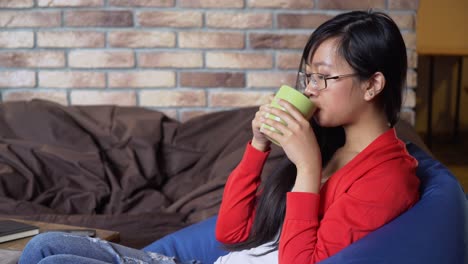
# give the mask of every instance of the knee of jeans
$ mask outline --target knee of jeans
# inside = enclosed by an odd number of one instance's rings
[[[35,236],[28,242],[25,249],[28,247],[35,247],[40,246],[41,248],[49,244],[60,243],[64,234],[63,233],[55,232],[45,232],[47,233],[42,233]]]
[[[42,233],[33,237],[26,245],[20,258],[19,263],[21,264],[32,263],[36,263],[44,257],[44,250],[50,246],[56,243],[60,243],[61,239],[60,238],[63,234],[55,232],[49,232],[45,233]]]

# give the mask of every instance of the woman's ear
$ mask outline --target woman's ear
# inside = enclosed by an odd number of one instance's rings
[[[364,100],[369,101],[373,99],[381,92],[382,92],[385,86],[385,76],[380,72],[376,72],[370,77],[366,83],[364,98]]]

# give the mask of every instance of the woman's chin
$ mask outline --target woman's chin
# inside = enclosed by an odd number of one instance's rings
[[[317,124],[322,127],[334,127],[334,124],[332,124],[325,119],[321,113],[320,110],[317,110],[314,114],[312,118],[313,118],[316,123]]]

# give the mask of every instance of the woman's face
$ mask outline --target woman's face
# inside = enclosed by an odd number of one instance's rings
[[[305,90],[305,94],[316,104],[317,110],[314,115],[314,118],[319,125],[325,127],[333,127],[351,124],[357,119],[364,103],[364,89],[360,89],[361,83],[357,75],[348,77],[327,80],[327,88],[322,90],[317,90],[310,81]],[[317,48],[306,67],[306,74],[319,73],[329,77],[338,75],[351,74],[356,73],[347,62],[339,54],[337,50],[337,38],[326,40]]]

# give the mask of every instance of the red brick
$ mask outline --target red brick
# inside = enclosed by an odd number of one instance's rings
[[[404,40],[407,48],[410,49],[416,49],[416,33],[410,33],[404,32],[406,33],[402,33],[403,37]]]
[[[265,69],[273,67],[273,59],[271,54],[261,53],[248,53],[230,52],[232,53],[224,52],[206,52],[206,67],[211,68],[218,68],[241,69]]]
[[[244,38],[245,40],[244,34],[242,33],[225,32],[221,33],[215,32],[179,32],[179,46],[182,48],[220,48],[229,49],[227,48],[241,49],[245,47]]]
[[[419,6],[419,0],[389,0],[389,9],[411,10],[417,10]]]
[[[32,48],[34,45],[34,33],[32,32],[18,31],[7,32],[9,31],[3,31],[5,32],[0,32],[0,48]]]
[[[290,0],[286,1],[282,0],[250,0],[248,5],[249,7],[258,8],[276,8],[297,9],[310,9],[314,7],[314,0]]]
[[[269,97],[273,92],[250,92],[245,91],[233,92],[228,92],[224,91],[222,92],[214,92],[210,93],[210,98],[211,106],[216,107],[243,107],[261,105],[269,102]]]
[[[203,22],[202,21],[202,12],[190,11],[149,11],[145,12],[141,12],[138,16],[138,22],[141,26],[152,27],[179,27],[183,28],[188,27],[201,27]]]
[[[26,87],[35,87],[36,84],[35,73],[34,71],[26,71],[22,70],[20,71],[0,71],[0,88]]]
[[[287,14],[280,14],[277,16],[278,24],[278,28],[298,28],[311,29],[316,28],[323,23],[328,20],[334,16],[323,14],[305,14],[289,13]]]
[[[100,32],[78,31],[61,31],[59,32],[37,32],[37,43],[38,47],[59,48],[70,48],[87,47],[91,48],[104,47],[105,45],[105,34]]]
[[[124,68],[133,67],[135,64],[133,53],[130,51],[106,51],[84,50],[75,50],[70,52],[68,56],[69,66],[77,68]]]
[[[413,108],[416,106],[416,96],[414,90],[410,89],[406,89],[406,90],[404,94],[403,101],[403,105],[404,107]]]
[[[72,0],[74,1],[66,0],[38,0],[38,6],[41,7],[96,7],[103,6],[104,4],[104,0]]]
[[[245,74],[241,73],[207,72],[180,72],[180,78],[181,86],[186,87],[198,87],[202,88],[215,87],[229,87],[233,88],[238,87],[245,87]]]
[[[401,14],[391,13],[390,15],[392,19],[393,19],[400,29],[410,30],[414,30],[415,28],[415,15],[413,14]]]
[[[280,69],[287,69],[298,70],[302,56],[302,52],[278,52],[276,56],[277,67]]]
[[[353,10],[358,9],[367,9],[371,8],[378,9],[385,9],[386,7],[386,0],[373,0],[361,1],[339,0],[317,0],[317,8],[320,9],[349,9]]]
[[[109,105],[132,106],[136,105],[136,92],[127,92],[105,91],[87,91],[81,90],[79,91],[71,91],[71,103],[74,105]]]
[[[34,0],[0,0],[0,8],[26,8],[33,7],[34,5]]]
[[[112,6],[116,6],[135,7],[173,7],[175,4],[175,0],[109,0],[109,5]]]
[[[159,71],[147,70],[143,71],[141,70],[137,72],[109,72],[109,87],[116,88],[129,88],[127,87],[136,88],[164,87],[173,87],[176,85],[175,74],[174,72],[164,71]]]
[[[15,67],[13,68],[22,67],[26,68],[35,67],[39,67],[50,68],[61,67],[65,66],[65,59],[64,52],[54,51],[17,51],[15,52],[0,52],[0,67]]]
[[[129,27],[133,26],[133,16],[131,11],[121,10],[123,11],[66,11],[64,20],[66,26],[77,27]]]
[[[260,33],[251,33],[249,36],[250,43],[250,47],[257,49],[261,48],[286,49],[303,49],[309,37],[309,34],[282,34]]]
[[[157,108],[152,107],[151,109],[154,109],[152,110],[157,111],[162,113],[166,116],[172,119],[176,120],[178,119],[178,115],[177,110],[173,109]]]
[[[8,91],[2,93],[2,101],[29,101],[33,99],[39,99],[51,101],[64,105],[68,104],[67,96],[66,92],[50,91]]]
[[[198,52],[146,52],[138,54],[139,67],[171,68],[199,68],[203,66],[203,60],[202,53]]]
[[[415,88],[417,85],[417,74],[413,69],[412,71],[411,69],[407,71],[407,75],[406,82],[407,86],[411,88]]]
[[[279,88],[282,84],[288,85],[294,87],[296,82],[297,73],[285,72],[249,72],[247,76],[247,86],[257,88]]]
[[[174,32],[162,32],[140,31],[119,31],[115,32],[109,32],[109,42],[110,46],[115,47],[145,48],[164,47],[175,47],[176,39]]]
[[[242,0],[179,0],[178,4],[182,7],[189,8],[243,8],[244,6],[244,1]]]
[[[244,29],[267,28],[271,28],[273,23],[272,20],[272,15],[268,13],[247,13],[215,12],[206,13],[206,26],[214,28],[227,28]]]
[[[69,71],[40,71],[39,74],[39,86],[43,87],[52,88],[104,88],[106,84],[105,77],[105,73],[91,72]]]
[[[206,106],[206,100],[204,91],[194,91],[196,90],[184,91],[159,90],[161,91],[140,91],[140,106],[172,107],[183,106]]]
[[[0,11],[0,27],[12,28],[17,27],[59,27],[61,24],[61,16],[60,12],[56,11],[47,11],[49,12],[41,11],[27,11],[29,12],[21,11],[5,11],[7,12]]]
[[[407,50],[408,64],[408,68],[417,68],[418,62],[418,56],[415,50]]]

